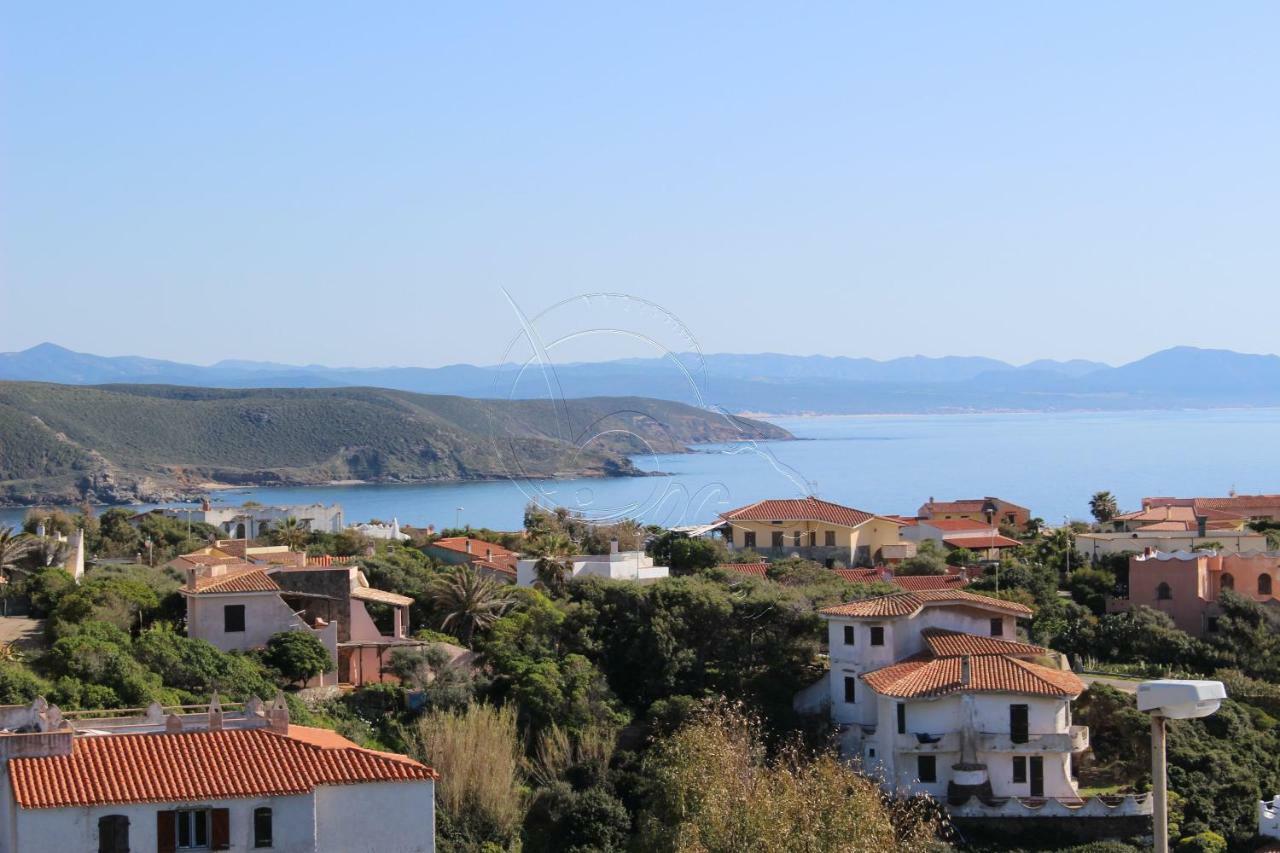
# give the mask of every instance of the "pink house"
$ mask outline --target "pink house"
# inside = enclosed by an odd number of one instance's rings
[[[1280,589],[1280,553],[1216,554],[1211,552],[1173,553],[1152,552],[1129,558],[1128,597],[1108,601],[1108,610],[1115,613],[1140,604],[1168,613],[1180,629],[1197,636],[1214,632],[1220,611],[1218,601],[1222,590],[1227,589],[1260,602],[1277,602],[1276,592]]]

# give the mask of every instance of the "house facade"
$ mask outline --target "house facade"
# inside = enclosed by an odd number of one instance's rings
[[[1211,549],[1220,553],[1247,553],[1267,550],[1267,537],[1260,533],[1209,529],[1203,537],[1195,530],[1187,530],[1182,527],[1171,529],[1162,524],[1151,524],[1133,531],[1125,532],[1080,533],[1075,535],[1075,550],[1083,560],[1096,562],[1109,555],[1141,553],[1148,550],[1170,553]]]
[[[1032,615],[1023,605],[953,590],[910,591],[827,608],[820,612],[828,624],[830,657],[827,701],[833,721],[840,727],[842,752],[858,759],[865,772],[879,776],[885,789],[902,794],[926,793],[954,807],[1012,797],[1079,799],[1071,757],[1088,747],[1088,729],[1072,723],[1070,702],[1083,691],[1085,685],[1046,649],[1016,640],[1016,620]]]
[[[1165,506],[1182,506],[1191,507],[1198,511],[1207,510],[1217,510],[1250,520],[1259,520],[1280,521],[1280,495],[1275,494],[1255,495],[1243,495],[1231,494],[1225,497],[1203,497],[1187,498],[1165,497],[1145,497],[1142,501],[1143,509]]]
[[[932,497],[918,509],[917,515],[922,520],[966,520],[983,522],[991,526],[1008,526],[1020,530],[1024,529],[1031,517],[1030,509],[999,498],[989,496],[983,498],[937,501]]]
[[[322,504],[275,506],[248,504],[240,506],[214,506],[207,500],[202,502],[200,508],[187,509],[175,508],[159,510],[165,514],[175,518],[208,524],[220,528],[229,539],[251,539],[269,535],[276,523],[287,518],[295,518],[303,530],[333,533],[340,533],[346,528],[342,507],[337,504],[326,506]]]
[[[1218,604],[1222,591],[1228,589],[1262,603],[1277,603],[1280,592],[1280,553],[1222,554],[1210,552],[1184,552],[1166,553],[1153,551],[1131,557],[1128,568],[1127,591],[1125,595],[1108,600],[1108,611],[1120,612],[1141,604],[1167,613],[1180,629],[1196,637],[1215,633],[1221,609]]]
[[[611,553],[604,555],[579,555],[564,558],[569,570],[569,580],[595,577],[607,580],[622,580],[640,582],[652,582],[670,576],[668,567],[655,565],[654,559],[641,551],[619,551],[615,541]],[[537,583],[536,559],[526,558],[517,561],[516,582],[518,586],[529,587]]]
[[[434,850],[434,770],[406,757],[362,749],[334,732],[291,725],[283,696],[267,707],[255,699],[233,711],[215,699],[203,710],[152,707],[135,717],[87,713],[69,717],[40,699],[30,706],[0,706],[0,853],[46,850],[115,852],[196,850],[262,850],[293,853],[340,853],[353,850],[429,853]]]
[[[498,544],[470,537],[445,537],[431,542],[421,548],[426,555],[450,565],[469,565],[484,575],[508,582],[517,581],[516,565],[520,554]]]
[[[871,566],[902,558],[906,552],[900,533],[902,521],[810,497],[805,498],[764,500],[721,514],[721,532],[730,550],[748,549],[776,559],[796,556],[832,565],[839,561],[849,566]]]
[[[997,528],[984,521],[963,518],[959,519],[913,519],[902,527],[902,538],[917,544],[927,540],[936,541],[949,550],[965,549],[974,553],[979,560],[999,560],[1003,553],[1022,544],[1017,540],[1000,534]]]

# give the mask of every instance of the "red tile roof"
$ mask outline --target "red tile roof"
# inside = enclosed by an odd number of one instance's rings
[[[320,785],[433,780],[439,777],[433,769],[403,758],[395,759],[369,750],[335,745],[331,747],[259,728],[182,733],[76,736],[71,755],[10,759],[9,768],[14,799],[23,808],[79,807],[103,804],[186,802],[308,793]]]
[[[735,573],[759,577],[766,577],[767,569],[769,564],[766,562],[757,562],[755,563],[737,563],[721,564],[715,567],[716,568]]]
[[[228,569],[226,573],[220,576],[200,577],[196,578],[196,594],[233,593],[266,592],[280,591],[279,585],[261,568],[240,568],[238,569]]]
[[[1175,498],[1173,497],[1148,497],[1143,500],[1144,506],[1178,505],[1227,511],[1232,512],[1253,509],[1273,509],[1280,506],[1280,495],[1235,495],[1224,497]]]
[[[1084,683],[1073,673],[998,655],[934,658],[926,653],[863,675],[861,679],[879,694],[897,698],[918,698],[944,696],[957,693],[994,692],[1074,698],[1084,690]],[[968,684],[963,683],[963,664],[966,659],[970,663]]]
[[[1020,616],[1030,616],[1033,611],[1021,604],[957,590],[919,590],[874,597],[822,609],[819,614],[831,616],[870,617],[888,617],[914,614],[926,606],[951,604],[976,606],[994,609]]]
[[[1039,646],[995,637],[976,635],[934,627],[923,630],[921,635],[934,658],[992,655],[1035,656],[1047,655],[1049,650]]]
[[[471,560],[471,565],[474,567],[515,577],[516,575],[516,568],[512,564],[514,560],[508,562],[500,563],[488,560],[479,559]]]
[[[888,582],[906,591],[956,589],[967,585],[967,579],[961,575],[921,575],[905,576],[895,575]]]
[[[874,518],[885,518],[871,513],[822,500],[814,497],[799,499],[774,499],[761,501],[723,513],[721,517],[727,520],[780,521],[796,520],[819,521],[849,527],[856,527]]]
[[[945,531],[989,531],[994,529],[988,522],[965,518],[967,519],[928,519],[919,521],[918,525],[931,527]]]
[[[517,553],[497,544],[477,539],[466,537],[447,537],[428,543],[428,547],[437,547],[478,558],[492,560],[504,558],[518,557]],[[470,542],[470,550],[467,549]]]
[[[834,569],[833,571],[843,579],[852,583],[869,583],[883,580],[881,572],[875,569]]]

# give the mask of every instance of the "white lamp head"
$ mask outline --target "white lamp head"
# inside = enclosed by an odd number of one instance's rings
[[[1162,679],[1143,682],[1138,686],[1137,703],[1138,710],[1173,719],[1184,719],[1209,716],[1217,711],[1226,695],[1225,686],[1220,681]]]

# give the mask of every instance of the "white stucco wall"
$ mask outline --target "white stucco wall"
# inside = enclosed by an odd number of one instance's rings
[[[187,595],[187,632],[190,637],[207,641],[224,651],[245,650],[262,647],[272,635],[281,631],[295,629],[311,630],[274,591],[257,593],[225,593],[194,595]],[[243,605],[245,609],[245,631],[228,633],[224,631],[224,608],[228,605]]]
[[[352,851],[377,851],[381,853],[434,853],[434,784],[429,781],[420,782],[376,783],[345,786],[326,786],[316,789],[316,815],[317,853],[348,853]]]
[[[140,804],[51,809],[13,809],[15,837],[10,841],[17,846],[0,847],[0,853],[21,853],[25,851],[90,851],[98,850],[98,819],[108,815],[124,815],[129,818],[129,842],[131,850],[152,851],[157,849],[157,812],[183,808],[228,808],[232,850],[253,850],[252,817],[255,807],[266,806],[273,809],[273,847],[256,849],[276,853],[308,853],[317,849],[314,796],[309,794],[299,796],[211,801],[183,804]],[[371,812],[366,812],[372,819],[351,821],[358,824],[377,823]]]

